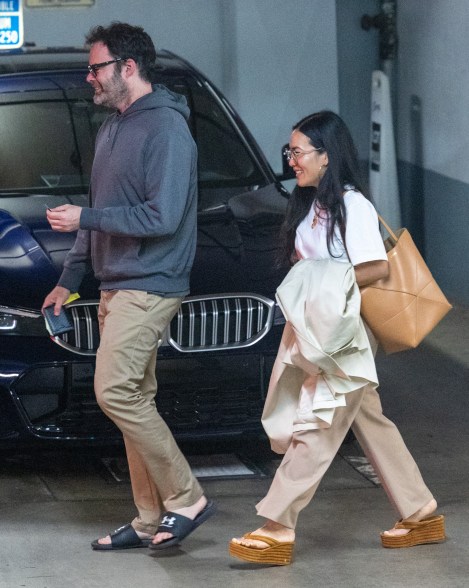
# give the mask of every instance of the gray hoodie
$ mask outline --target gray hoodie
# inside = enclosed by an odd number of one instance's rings
[[[90,187],[92,208],[83,208],[76,242],[66,258],[59,284],[73,291],[77,291],[91,260],[93,269],[102,289],[132,289],[148,291],[167,296],[181,296],[189,292],[189,275],[195,254],[196,240],[197,180],[197,151],[186,121],[190,113],[185,98],[160,85],[154,87],[154,91],[137,100],[121,114],[115,113],[108,117],[98,132]]]

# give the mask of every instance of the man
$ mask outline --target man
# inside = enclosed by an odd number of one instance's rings
[[[106,550],[149,546],[157,550],[175,545],[215,512],[213,503],[208,501],[155,406],[157,344],[189,289],[189,275],[195,254],[197,193],[196,148],[186,123],[189,113],[185,98],[151,82],[156,56],[153,42],[142,28],[114,22],[107,29],[100,26],[91,30],[86,40],[90,47],[88,81],[94,89],[94,103],[115,109],[99,130],[90,182],[91,209],[63,204],[46,213],[53,230],[68,232],[78,230],[75,244],[67,256],[59,283],[46,298],[42,307],[53,305],[55,315],[72,292],[77,292],[90,263],[100,283],[101,296],[98,315],[101,338],[96,360],[95,389],[98,404],[121,430],[124,438],[137,516],[131,523],[92,543],[93,550]]]

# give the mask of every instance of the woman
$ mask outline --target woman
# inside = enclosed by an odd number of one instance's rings
[[[243,560],[282,566],[291,562],[298,514],[311,500],[324,474],[334,458],[350,427],[380,479],[389,499],[402,518],[393,529],[380,533],[383,547],[401,547],[444,541],[444,516],[431,516],[437,508],[437,503],[423,481],[417,466],[407,449],[395,425],[383,416],[379,397],[372,376],[359,388],[342,395],[343,403],[337,402],[331,418],[300,419],[302,406],[318,395],[318,379],[302,372],[303,383],[297,397],[296,419],[287,443],[282,449],[267,429],[273,449],[285,454],[266,496],[257,505],[257,514],[268,519],[260,528],[230,542],[230,554]],[[294,126],[286,156],[296,176],[297,185],[291,197],[282,230],[284,258],[291,264],[328,259],[353,266],[357,288],[362,287],[388,275],[388,262],[379,229],[377,214],[366,194],[360,178],[357,154],[348,129],[340,117],[328,110],[304,118]],[[271,399],[277,384],[274,368],[263,418],[263,424],[269,421],[271,405],[278,411],[279,398]],[[279,351],[286,352],[286,346],[294,344],[294,331],[290,329],[288,337],[284,336]],[[321,316],[316,311],[309,323],[330,323],[329,316]],[[375,345],[371,334],[369,344]]]

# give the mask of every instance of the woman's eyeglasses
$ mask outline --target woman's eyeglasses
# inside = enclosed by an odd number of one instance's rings
[[[303,151],[299,149],[294,149],[286,148],[283,150],[283,154],[287,160],[288,162],[292,159],[297,163],[300,158],[315,151],[323,151],[323,149],[319,148],[315,148],[309,151]]]

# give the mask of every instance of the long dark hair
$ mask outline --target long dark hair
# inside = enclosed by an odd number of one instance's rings
[[[330,111],[321,111],[305,117],[292,127],[292,131],[299,131],[307,137],[312,147],[327,153],[328,157],[328,164],[325,172],[319,183],[318,188],[312,187],[295,187],[289,200],[285,219],[281,228],[281,236],[282,244],[279,262],[292,264],[294,259],[296,228],[308,213],[314,200],[320,211],[320,216],[328,220],[327,241],[327,247],[331,255],[336,226],[338,226],[342,240],[345,246],[346,211],[343,197],[344,187],[348,185],[361,192],[366,198],[370,199],[360,173],[357,151],[349,131],[343,120],[336,114]]]

